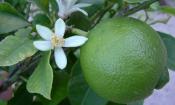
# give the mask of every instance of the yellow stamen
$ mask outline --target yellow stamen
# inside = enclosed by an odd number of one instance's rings
[[[57,47],[63,47],[63,46],[65,42],[64,38],[62,38],[54,34],[53,34],[51,39],[51,43],[54,48]]]

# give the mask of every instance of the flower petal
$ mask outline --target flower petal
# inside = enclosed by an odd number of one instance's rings
[[[88,38],[81,36],[73,36],[65,39],[65,43],[63,47],[77,47],[83,45],[88,39]]]
[[[66,18],[65,17],[66,8],[67,8],[65,3],[63,3],[65,2],[61,0],[57,0],[57,2],[59,9],[58,16],[62,18]]]
[[[84,10],[77,7],[75,7],[71,8],[68,12],[68,14],[72,14],[74,12],[80,11],[81,12],[85,15],[88,16],[88,13]]]
[[[36,48],[41,51],[47,51],[52,49],[52,46],[50,41],[34,41],[33,43]]]
[[[43,39],[47,40],[51,40],[51,36],[53,33],[50,29],[44,26],[40,25],[36,25],[36,29],[39,34]]]
[[[78,0],[65,0],[67,3],[67,9],[71,8],[77,1]]]
[[[91,6],[91,4],[85,3],[79,3],[75,5],[74,6],[74,7],[81,8],[87,7]]]
[[[66,25],[64,21],[60,18],[60,19],[57,20],[55,24],[55,34],[59,36],[59,37],[63,37],[66,29]]]
[[[67,63],[67,59],[63,49],[61,48],[56,48],[54,53],[55,61],[57,65],[60,69],[64,69],[66,67]]]

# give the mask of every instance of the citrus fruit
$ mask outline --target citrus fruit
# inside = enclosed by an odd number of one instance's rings
[[[150,26],[145,23],[132,18],[122,17],[119,18],[110,19],[102,22],[89,32],[88,37],[88,41],[81,49],[81,53],[80,60],[84,76],[86,80],[89,85],[98,95],[103,97],[111,101],[119,103],[127,103],[138,100],[143,99],[151,94],[153,90],[157,87],[158,88],[162,87],[168,79],[161,79],[168,76],[166,65],[167,58],[166,51],[165,47],[157,32],[154,31]],[[160,82],[163,81],[164,83]]]

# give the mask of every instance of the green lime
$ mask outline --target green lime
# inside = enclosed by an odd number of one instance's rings
[[[127,103],[145,98],[151,94],[157,85],[157,88],[161,87],[166,83],[161,83],[160,79],[167,76],[163,76],[163,72],[167,71],[166,67],[167,55],[165,47],[157,32],[154,31],[150,26],[145,23],[135,19],[131,18],[121,17],[122,18],[117,18],[104,21],[97,25],[93,30],[89,32],[89,39],[87,43],[81,48],[81,57],[80,59],[83,72],[85,78],[90,87],[99,95],[111,101],[119,103]]]

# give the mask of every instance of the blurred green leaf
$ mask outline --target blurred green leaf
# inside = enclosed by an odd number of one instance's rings
[[[161,12],[167,13],[173,15],[175,15],[175,8],[174,7],[166,6],[162,6],[160,9]]]
[[[0,100],[0,105],[7,105],[7,102],[2,100]]]
[[[49,12],[49,0],[32,0],[40,9],[47,13]]]
[[[175,70],[175,38],[170,35],[163,33],[159,32],[159,33],[161,37],[164,42],[165,45],[167,49],[168,57],[168,68],[173,69],[171,70]]]
[[[51,27],[51,23],[48,17],[44,14],[37,14],[33,19],[32,23],[33,23],[34,26],[37,24],[49,27]]]
[[[79,28],[85,31],[89,31],[88,30],[90,27],[90,22],[88,18],[82,14],[80,13],[73,13],[71,16],[69,21],[68,22],[69,25],[73,25],[77,28]]]
[[[69,98],[72,105],[106,105],[107,103],[107,101],[98,96],[90,89],[85,81],[81,72],[81,69],[80,64],[78,61],[74,66],[72,70],[73,71],[72,76],[72,78],[69,83]]]
[[[4,1],[9,3],[10,4],[15,8],[17,9],[17,11],[24,14],[24,12],[28,3],[28,0],[4,0]]]
[[[7,37],[3,40],[0,42],[0,66],[10,66],[15,64],[35,54],[38,51],[34,48],[33,43],[33,41],[28,39],[29,38],[23,38],[15,36],[9,36]]]
[[[26,88],[26,84],[22,84],[17,90],[14,95],[14,99],[13,97],[8,103],[10,105],[32,105],[33,100],[33,96],[27,92]]]
[[[13,15],[18,16],[24,19],[22,15],[19,13],[18,12],[15,8],[8,3],[0,3],[0,12],[5,13],[7,13]]]
[[[105,0],[79,0],[80,3],[88,3],[92,5],[90,6],[82,9],[84,9],[87,13],[88,11],[88,16],[91,17],[93,15],[102,8],[105,2]]]
[[[169,79],[169,74],[167,66],[164,71],[163,73],[162,71],[162,74],[155,88],[157,89],[161,89],[162,88],[168,83],[170,78]]]
[[[30,77],[27,83],[27,90],[31,93],[36,93],[40,94],[46,98],[50,100],[51,98],[51,94],[53,79],[53,73],[52,68],[49,62],[50,60],[50,58],[51,52],[48,52],[44,54],[40,61],[40,62],[37,67],[33,73]]]
[[[98,96],[97,95],[96,93],[89,88],[88,88],[81,103],[81,105],[106,105],[107,104],[107,100],[104,99]]]
[[[15,36],[21,37],[25,38],[25,37],[29,36],[32,30],[32,27],[26,27],[28,28],[19,29],[15,34]]]
[[[18,29],[24,27],[28,25],[27,21],[9,4],[7,3],[0,3],[0,34],[7,33]]]
[[[52,11],[53,10],[52,12],[57,12],[56,13],[58,12],[58,6],[56,0],[51,0],[49,1],[52,7]]]
[[[51,98],[53,100],[47,100],[42,98],[41,100],[43,104],[44,105],[58,105],[68,94],[67,88],[69,77],[69,75],[67,73],[63,72],[56,72],[54,76],[54,80],[52,89]]]

